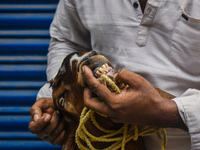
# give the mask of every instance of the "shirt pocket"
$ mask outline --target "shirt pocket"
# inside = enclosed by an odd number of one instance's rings
[[[184,71],[194,75],[200,75],[200,13],[198,19],[196,14],[195,17],[188,14],[183,10],[181,10],[180,13],[179,18],[175,24],[174,31],[172,35],[171,49],[170,53],[170,57],[172,61],[177,66]]]

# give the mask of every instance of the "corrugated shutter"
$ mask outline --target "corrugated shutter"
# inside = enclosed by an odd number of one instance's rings
[[[28,124],[30,119],[29,110],[32,105],[35,101],[36,95],[39,89],[46,81],[46,76],[45,72],[46,68],[46,55],[48,50],[49,40],[49,26],[53,18],[58,0],[0,0],[0,150],[26,150],[39,149],[44,150],[57,149],[61,149],[61,147],[52,145],[39,139],[28,131]]]

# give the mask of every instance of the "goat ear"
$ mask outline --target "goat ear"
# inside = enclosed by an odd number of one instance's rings
[[[48,83],[50,83],[50,87],[54,87],[60,84],[61,80],[60,79],[60,74],[56,74],[52,79],[47,82]]]
[[[69,91],[71,91],[71,86],[69,85],[64,85],[65,89]]]
[[[50,80],[46,83],[50,83],[50,87],[52,87],[54,80],[52,79]]]
[[[50,83],[50,87],[58,85],[57,84],[57,80],[53,79],[50,80],[46,83]]]
[[[66,90],[70,91],[71,90],[71,86],[66,84],[65,85],[64,84],[63,81],[59,81],[59,80],[55,78],[56,79],[52,79],[47,82],[48,83],[50,83],[50,87],[54,87],[60,84],[60,83],[64,85],[65,88]],[[60,82],[59,84],[57,83]]]

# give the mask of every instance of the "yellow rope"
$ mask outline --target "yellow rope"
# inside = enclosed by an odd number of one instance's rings
[[[161,150],[166,150],[167,142],[167,138],[165,129],[153,127],[148,127],[134,126],[129,124],[125,124],[120,128],[117,130],[109,130],[104,128],[100,126],[100,124],[96,121],[95,117],[95,113],[100,114],[96,112],[85,107],[84,107],[81,114],[80,118],[80,122],[78,127],[76,131],[76,142],[80,150],[97,150],[93,147],[92,142],[104,142],[111,143],[112,141],[112,144],[106,148],[102,149],[105,150],[114,150],[118,149],[125,150],[125,144],[131,140],[135,140],[134,141],[138,140],[139,135],[140,136],[148,136],[155,133],[157,134],[159,141],[161,145]],[[99,130],[105,133],[104,135],[97,137],[93,135],[86,129],[85,124],[87,120],[89,120],[90,118],[94,125],[98,130]],[[121,91],[117,86],[108,76],[102,74],[101,78],[101,82],[106,85],[108,85],[112,87],[115,93],[120,93]],[[163,140],[159,132],[159,131],[162,131],[164,138]],[[86,141],[83,145],[82,141]],[[103,115],[101,115],[105,117],[107,116]]]

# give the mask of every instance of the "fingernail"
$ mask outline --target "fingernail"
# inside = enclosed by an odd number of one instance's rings
[[[34,117],[34,121],[37,121],[39,118],[38,114],[35,114]]]
[[[58,111],[56,111],[57,115],[60,115],[60,112]]]
[[[83,66],[82,69],[83,73],[85,70],[85,66]]]
[[[114,74],[113,78],[114,77],[115,79],[118,74],[119,73]]]
[[[45,122],[48,122],[50,119],[51,117],[48,113],[44,119]]]

